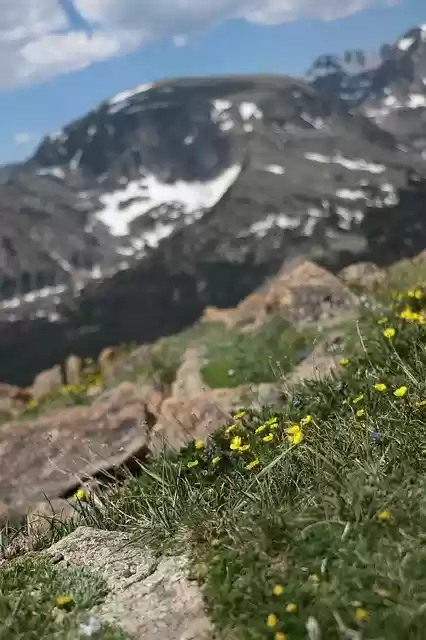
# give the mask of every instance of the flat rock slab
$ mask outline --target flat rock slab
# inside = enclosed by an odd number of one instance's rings
[[[146,419],[149,390],[124,382],[105,401],[89,406],[81,406],[59,410],[34,420],[24,420],[0,425],[0,501],[20,511],[44,499],[61,497],[80,484],[82,478],[89,477],[102,470],[110,470],[118,467],[133,456],[140,457],[148,451],[149,431]]]
[[[201,592],[197,584],[188,580],[188,559],[184,556],[156,557],[148,550],[133,542],[127,534],[99,530],[80,526],[77,530],[49,548],[46,553],[53,557],[61,557],[70,566],[83,566],[102,575],[108,586],[109,591],[104,602],[89,612],[100,621],[115,624],[131,634],[134,640],[206,640],[212,638],[212,626],[205,613]]]

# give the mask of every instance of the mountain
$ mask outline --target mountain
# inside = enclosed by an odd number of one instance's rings
[[[380,53],[368,56],[360,52],[347,52],[342,56],[325,55],[315,61],[308,73],[308,77],[315,88],[333,98],[338,104],[343,105],[353,113],[361,113],[375,122],[384,130],[394,135],[402,152],[411,151],[425,160],[426,156],[426,25],[410,30],[394,44],[382,47]]]
[[[304,256],[335,270],[357,260],[371,260],[383,264],[425,248],[426,161],[421,144],[425,119],[426,88],[420,84],[426,57],[425,30],[415,29],[385,51],[374,65],[361,52],[347,53],[342,62],[330,55],[316,62],[307,80],[278,76],[245,76],[179,79],[140,86],[109,99],[82,118],[42,141],[32,158],[7,171],[0,187],[0,266],[3,277],[0,288],[0,378],[24,385],[41,369],[61,361],[70,352],[94,356],[103,346],[131,340],[147,341],[194,322],[206,305],[231,306],[258,286],[285,261]],[[399,101],[391,109],[390,96]]]

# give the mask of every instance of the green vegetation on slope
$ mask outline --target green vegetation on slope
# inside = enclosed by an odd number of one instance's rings
[[[106,593],[106,585],[103,579],[84,569],[74,568],[63,569],[53,565],[50,559],[35,554],[31,554],[8,564],[0,570],[0,638],[6,640],[39,640],[43,638],[54,640],[74,640],[78,637],[89,636],[90,630],[100,640],[126,640],[129,636],[109,625],[102,625],[95,619],[91,619],[87,611],[102,601]]]
[[[104,508],[92,514],[90,523],[106,529],[125,529],[163,553],[191,549],[194,575],[203,586],[207,605],[219,637],[228,640],[283,640],[361,638],[422,640],[426,624],[426,335],[424,291],[415,289],[388,298],[386,314],[363,313],[357,328],[358,347],[344,353],[342,375],[302,384],[288,397],[280,412],[272,414],[269,409],[257,412],[244,408],[204,442],[193,442],[178,454],[165,455],[104,497]]]
[[[295,330],[288,322],[277,316],[258,329],[245,333],[230,331],[224,333],[222,339],[209,342],[206,357],[208,362],[202,369],[202,374],[207,384],[213,388],[229,388],[249,383],[273,382],[282,374],[288,373],[302,356],[306,355],[308,340],[307,336]]]
[[[279,414],[244,410],[204,443],[194,442],[178,455],[159,459],[142,477],[134,478],[110,497],[98,524],[105,527],[133,526],[136,534],[157,547],[177,550],[191,542],[195,574],[202,583],[210,612],[221,638],[297,640],[307,637],[307,624],[312,638],[369,637],[393,640],[423,638],[426,621],[426,492],[426,333],[423,315],[416,310],[423,304],[421,291],[407,301],[397,301],[387,316],[375,317],[365,314],[359,325],[361,348],[347,363],[341,377],[309,382],[298,388]]]

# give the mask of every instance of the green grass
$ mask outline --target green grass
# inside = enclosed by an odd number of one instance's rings
[[[49,558],[41,555],[30,554],[7,564],[0,572],[0,640],[73,640],[83,636],[80,625],[87,624],[89,617],[88,611],[94,606],[102,602],[107,592],[104,580],[98,576],[82,568],[63,568],[53,564]],[[99,640],[125,640],[130,637],[122,631],[109,625],[102,625],[96,635]],[[61,606],[56,598],[65,596],[71,600],[67,606]]]
[[[209,437],[203,445],[193,442],[179,453],[163,455],[104,498],[104,508],[91,515],[91,523],[103,528],[131,530],[135,537],[162,553],[190,552],[193,574],[201,585],[219,640],[300,640],[308,638],[315,640],[359,639],[418,640],[425,638],[426,610],[426,324],[398,316],[407,303],[418,313],[426,302],[409,296],[396,301],[381,293],[387,312],[365,310],[347,338],[345,355],[349,361],[340,375],[303,383],[288,396],[279,412],[244,410]],[[255,369],[268,350],[253,350],[246,360]],[[225,340],[222,352],[216,345],[218,357],[226,357]],[[396,335],[387,338],[384,332],[392,327]],[[273,594],[277,584],[283,589],[280,595]]]
[[[201,372],[207,384],[213,388],[230,388],[249,383],[275,382],[278,375],[289,373],[300,356],[308,352],[309,336],[296,331],[288,322],[276,316],[259,329],[246,333],[230,331],[222,335],[222,340],[217,339],[209,343],[206,357],[207,361]]]
[[[109,497],[104,514],[99,514],[99,526],[110,528],[132,527],[136,536],[160,550],[177,551],[191,547],[194,574],[203,586],[206,601],[220,638],[241,639],[282,638],[282,632],[291,640],[307,638],[306,623],[319,625],[322,638],[385,638],[391,640],[424,638],[426,619],[426,406],[416,406],[426,399],[426,326],[396,318],[392,309],[385,324],[378,324],[379,318],[365,312],[358,325],[359,347],[340,377],[302,384],[276,415],[248,410],[245,415],[216,432],[201,450],[193,443],[177,455],[160,458],[138,478],[133,478]],[[303,442],[292,446],[285,429],[311,415],[313,420],[302,426]],[[251,447],[244,452],[229,449],[235,435]],[[383,331],[391,326],[397,330],[393,339],[385,338]],[[272,613],[278,618],[275,628],[267,628],[267,620]],[[406,385],[406,395],[397,398],[393,392]],[[278,597],[272,591],[278,583],[285,591]],[[245,467],[256,458],[260,463],[250,471]],[[376,383],[387,384],[384,392],[373,389]],[[273,417],[276,421],[263,427]]]

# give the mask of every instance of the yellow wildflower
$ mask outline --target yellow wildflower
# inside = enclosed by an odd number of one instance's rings
[[[281,632],[277,632],[274,637],[274,640],[287,640],[287,637],[285,633]]]
[[[391,511],[387,510],[383,510],[385,511],[381,511],[377,516],[378,520],[382,522],[385,522],[390,520],[392,516],[392,515]]]
[[[361,607],[358,607],[355,611],[355,620],[358,622],[362,622],[367,620],[368,618],[368,614],[367,610]]]
[[[339,359],[341,360],[339,361],[341,366],[347,366],[349,363],[349,359],[345,358],[341,358],[343,359]]]
[[[261,425],[255,430],[256,435],[257,434],[261,433],[265,430],[266,430],[268,425],[265,423]]]
[[[363,400],[364,399],[364,395],[363,393],[353,399],[352,402],[353,404],[357,404]]]
[[[406,386],[402,386],[400,387],[394,391],[394,396],[400,398],[404,396],[407,392],[407,390],[408,390]]]
[[[299,425],[293,425],[285,429],[286,434],[290,444],[295,445],[299,444],[303,441],[304,437],[303,438],[303,433]]]
[[[284,590],[284,587],[280,584],[276,584],[273,589],[273,593],[275,596],[279,596],[283,594]]]
[[[423,298],[424,296],[423,292],[420,288],[416,288],[414,292],[414,297],[419,300]]]
[[[419,401],[415,402],[415,406],[419,408],[420,407],[426,406],[426,400],[421,400],[423,401]]]
[[[366,416],[365,415],[365,411],[364,409],[360,409],[356,411],[356,417],[359,418]]]
[[[187,463],[187,468],[190,469],[195,467],[199,465],[199,460],[196,459],[196,460],[191,461]]]
[[[250,444],[244,444],[246,445],[242,445],[239,449],[240,452],[244,452],[250,449]]]
[[[258,466],[260,463],[259,459],[257,458],[256,458],[245,466],[245,469],[250,471],[251,470]]]
[[[230,445],[230,449],[233,450],[239,450],[242,444],[242,438],[239,436],[235,436],[231,441]]]
[[[221,458],[220,456],[217,456],[212,459],[212,463],[213,465],[217,465],[220,462]]]
[[[78,500],[82,502],[87,501],[88,497],[86,492],[84,489],[80,488],[73,494],[74,499]]]
[[[68,595],[60,595],[55,598],[55,603],[56,607],[61,608],[67,608],[71,607],[74,603],[74,599],[72,596]]]
[[[225,434],[228,435],[238,426],[234,424],[229,426],[225,429]]]
[[[235,414],[234,413],[233,419],[235,420],[239,420],[243,418],[246,414],[246,412],[247,411],[243,410],[239,412]]]
[[[271,442],[273,440],[274,436],[272,433],[269,433],[267,436],[263,437],[263,441],[266,442]]]
[[[294,603],[290,603],[286,605],[285,611],[288,613],[295,613],[297,610],[297,605]]]
[[[312,416],[310,415],[308,415],[300,421],[301,425],[308,425],[312,420]]]
[[[204,448],[204,442],[205,441],[197,439],[199,440],[195,440],[195,448],[198,450]]]
[[[278,419],[277,417],[273,417],[269,419],[264,423],[265,425],[266,426],[272,428],[270,429],[274,429],[278,428]]]
[[[276,615],[270,613],[267,619],[266,624],[268,628],[274,628],[277,624],[278,621]]]
[[[387,387],[386,384],[382,383],[376,383],[373,388],[377,391],[382,392],[386,391]]]
[[[390,327],[386,329],[383,332],[384,337],[390,339],[394,337],[396,333],[396,329]]]

